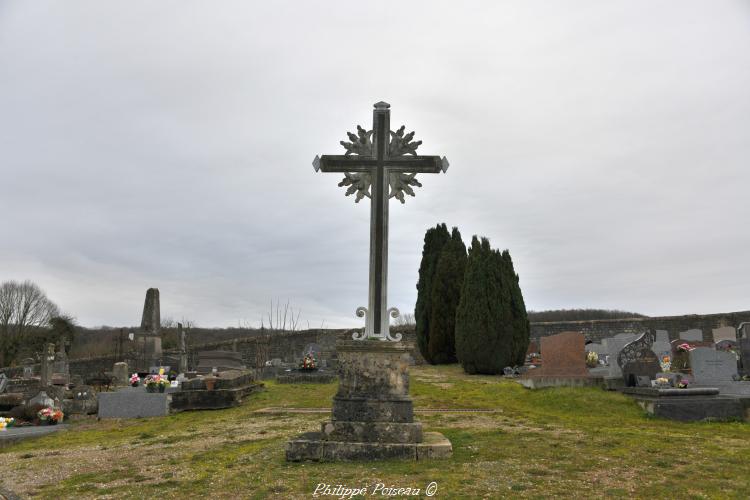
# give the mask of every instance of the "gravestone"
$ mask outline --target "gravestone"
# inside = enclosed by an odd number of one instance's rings
[[[736,329],[732,326],[725,326],[711,330],[712,334],[714,343],[718,343],[725,340],[735,342],[737,341],[737,334]]]
[[[180,354],[178,368],[179,373],[184,373],[188,371],[188,358],[186,333],[183,329],[182,323],[178,323],[178,329],[180,344]]]
[[[579,332],[564,332],[541,338],[541,355],[542,363],[541,367],[528,372],[528,377],[588,377],[589,373],[585,363],[584,335]]]
[[[698,342],[703,341],[703,337],[702,330],[698,329],[690,329],[679,333],[678,338],[690,342]]]
[[[40,380],[41,386],[44,387],[51,385],[53,372],[52,370],[55,357],[55,345],[51,343],[48,343],[43,352],[41,357]]]
[[[617,357],[617,363],[621,369],[626,386],[632,387],[641,384],[639,377],[649,377],[650,381],[654,379],[657,373],[661,371],[659,360],[653,351],[652,346],[656,337],[655,332],[651,331],[647,331],[641,335],[635,340],[623,347]]]
[[[617,362],[617,358],[622,348],[636,339],[639,335],[631,334],[618,334],[613,337],[603,339],[602,342],[606,350],[606,358],[608,369],[608,376],[611,378],[618,378],[622,376],[622,372]]]
[[[321,431],[304,434],[286,444],[287,461],[314,460],[365,460],[397,458],[419,460],[452,456],[451,443],[439,433],[423,433],[421,424],[413,420],[413,405],[409,393],[408,367],[413,360],[410,353],[414,345],[399,342],[403,335],[390,333],[390,319],[399,317],[398,309],[387,306],[388,225],[389,199],[394,198],[404,203],[406,194],[414,196],[413,186],[422,186],[414,177],[419,173],[437,173],[448,169],[448,161],[444,157],[416,155],[416,150],[422,141],[412,142],[413,132],[405,135],[403,126],[395,132],[391,131],[389,103],[377,102],[373,115],[373,129],[369,132],[358,126],[358,135],[348,134],[353,143],[341,142],[347,154],[316,156],[313,164],[316,171],[344,173],[344,178],[339,185],[348,187],[346,195],[355,194],[357,202],[366,197],[370,198],[370,236],[368,306],[356,309],[357,316],[366,318],[364,333],[355,332],[352,341],[337,342],[339,386],[333,404],[331,421],[323,423]]]
[[[91,386],[81,385],[73,387],[68,393],[62,403],[62,410],[66,415],[77,414],[85,415],[90,414],[96,414],[98,411],[98,405],[97,394]]]
[[[169,393],[149,393],[142,387],[124,387],[115,392],[103,392],[98,394],[98,418],[138,418],[164,416],[169,413]]]
[[[130,377],[128,364],[124,362],[118,362],[114,363],[113,370],[113,375],[115,384],[119,386],[124,386],[129,384],[129,377]]]
[[[57,351],[54,355],[54,360],[52,364],[52,370],[51,385],[67,385],[69,382],[69,364],[63,340],[61,341]]]
[[[750,374],[750,322],[740,323],[738,327],[738,337],[740,353],[740,362],[742,369],[742,374],[746,376]]]
[[[672,349],[672,371],[686,370],[690,368],[690,359],[689,352],[681,351],[678,347],[686,342],[691,348],[704,347],[708,347],[714,350],[714,346],[713,342],[707,341],[687,341],[684,339],[678,339],[671,341]]]
[[[698,347],[690,352],[690,362],[695,383],[701,385],[720,385],[729,384],[733,382],[738,373],[737,368],[737,360],[733,353],[722,351],[718,351],[708,347]]]
[[[149,366],[161,364],[162,352],[162,340],[160,330],[160,305],[159,290],[155,288],[151,288],[147,290],[143,311],[140,331],[134,334],[134,340],[135,344],[133,353],[135,364],[134,371],[141,373],[145,372]]]
[[[31,358],[27,358],[22,361],[23,369],[23,378],[32,378],[34,375],[34,369],[35,361]]]
[[[0,373],[0,394],[2,394],[5,390],[8,384],[8,379],[4,373]]]
[[[655,335],[655,339],[651,347],[652,351],[660,358],[663,356],[671,356],[672,347],[669,339],[669,335],[667,331],[663,330],[656,330]]]
[[[217,371],[234,370],[242,370],[246,369],[240,352],[216,350],[214,351],[203,351],[198,353],[198,364],[196,371],[200,374],[204,374],[211,373],[215,367]]]
[[[33,405],[37,405],[37,404],[49,407],[55,407],[55,401],[44,391],[42,391],[33,397],[29,399],[28,404],[29,406]]]
[[[311,354],[317,359],[318,355],[321,351],[321,350],[319,345],[315,343],[310,343],[305,346],[302,353],[302,357],[307,356],[305,355]]]

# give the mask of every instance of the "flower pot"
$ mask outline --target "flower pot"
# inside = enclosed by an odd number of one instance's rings
[[[204,380],[206,387],[207,390],[212,391],[214,390],[216,382],[216,379],[213,377],[205,377]]]
[[[151,393],[155,393],[157,390],[158,389],[154,386],[147,385],[146,388],[147,392]]]
[[[158,391],[159,393],[163,393],[165,392],[166,386],[162,384],[159,384]]]
[[[138,387],[139,384],[136,382],[134,382],[130,384],[132,385],[130,386],[134,387]]]

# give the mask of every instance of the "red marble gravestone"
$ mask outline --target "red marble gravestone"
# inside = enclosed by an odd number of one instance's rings
[[[563,332],[556,335],[541,338],[541,350],[542,364],[540,368],[530,371],[529,375],[533,377],[588,377],[589,373],[585,363],[584,334],[577,332]]]

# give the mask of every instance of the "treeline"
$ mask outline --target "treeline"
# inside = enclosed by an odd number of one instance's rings
[[[530,322],[545,322],[568,321],[609,320],[616,319],[643,318],[649,317],[638,313],[619,310],[593,309],[561,309],[557,310],[533,311],[528,311],[528,317]]]

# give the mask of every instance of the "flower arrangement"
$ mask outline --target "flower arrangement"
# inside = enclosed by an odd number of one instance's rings
[[[669,379],[665,377],[660,377],[656,379],[656,385],[659,386],[665,386],[669,385]]]
[[[132,374],[129,380],[130,383],[132,387],[137,387],[139,384],[141,380],[137,373],[133,373],[135,374]]]
[[[0,431],[4,431],[8,428],[13,427],[15,424],[15,420],[14,418],[10,418],[0,417]]]
[[[689,352],[695,349],[695,347],[690,345],[690,344],[686,342],[681,344],[677,345],[677,350],[681,352]]]
[[[677,387],[680,388],[688,388],[689,384],[689,380],[685,379],[682,379],[678,382]]]
[[[671,367],[671,357],[668,355],[663,355],[659,362],[662,372],[669,372]]]
[[[49,425],[54,425],[62,421],[65,416],[61,410],[50,407],[47,407],[40,410],[37,414],[40,421]]]
[[[598,366],[599,362],[599,360],[598,353],[594,351],[589,351],[586,355],[586,365],[590,368],[592,368]]]
[[[146,377],[144,381],[148,392],[164,392],[169,383],[167,376],[160,374],[153,374]]]
[[[317,368],[316,361],[312,353],[305,355],[301,364],[300,367],[301,370],[316,370]]]

